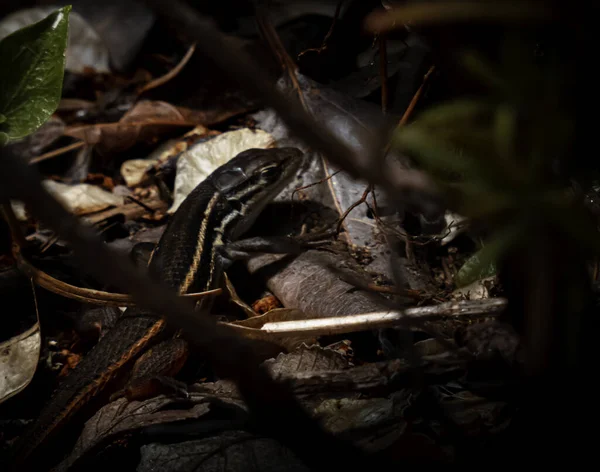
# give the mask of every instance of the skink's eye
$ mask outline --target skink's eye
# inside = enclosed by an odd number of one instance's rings
[[[214,183],[217,188],[222,191],[226,191],[240,184],[248,178],[241,168],[233,168],[221,173],[214,178]]]
[[[280,170],[276,167],[269,167],[261,171],[261,176],[264,178],[269,179],[273,178],[277,176]]]

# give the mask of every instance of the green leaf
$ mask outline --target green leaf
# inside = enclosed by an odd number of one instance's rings
[[[9,140],[9,138],[7,134],[3,132],[0,131],[0,146],[2,146],[6,144]]]
[[[421,129],[416,125],[412,124],[397,131],[393,143],[395,147],[399,148],[403,151],[415,154],[417,159],[431,170],[439,172],[455,172],[461,174],[470,172],[470,167],[469,162],[461,157],[459,151],[451,148],[439,140],[437,136]]]
[[[496,266],[495,261],[491,261],[487,260],[487,257],[482,257],[482,251],[486,248],[483,248],[468,259],[457,273],[455,279],[456,286],[460,288],[468,285],[476,281],[490,277],[496,274]]]
[[[496,265],[511,247],[519,240],[524,226],[514,223],[508,226],[485,246],[473,255],[466,261],[458,272],[455,278],[455,283],[458,288],[466,286],[478,280],[495,275],[496,271]]]
[[[495,143],[498,155],[502,157],[504,163],[512,163],[512,160],[516,154],[515,146],[517,133],[517,120],[516,111],[510,107],[505,105],[500,105],[496,110],[494,121],[494,133]],[[516,169],[512,172],[519,172],[519,169]]]
[[[396,131],[393,142],[395,148],[411,155],[431,172],[444,175],[455,173],[467,178],[480,180],[485,183],[488,189],[503,189],[508,192],[513,192],[512,188],[522,184],[521,169],[515,169],[513,164],[505,159],[501,159],[494,144],[494,122],[490,121],[486,128],[478,125],[476,121],[462,128],[446,119],[452,110],[451,105],[430,109],[424,120],[422,116],[411,124]],[[459,122],[477,108],[476,104],[464,102],[454,109]],[[439,109],[442,113],[439,117],[441,123],[447,121],[446,128],[432,129],[428,126],[437,120],[435,114]]]
[[[491,122],[495,109],[495,105],[482,100],[466,99],[457,99],[452,101],[442,103],[422,112],[414,122],[421,128],[427,128],[430,130],[442,131],[447,127],[458,128],[466,126],[480,126],[482,122],[486,121]]]
[[[498,72],[494,70],[494,66],[485,59],[478,53],[474,51],[467,51],[462,53],[459,52],[459,59],[467,74],[471,75],[487,86],[494,89],[503,89],[505,85]]]
[[[6,121],[2,124],[2,131],[7,134],[10,140],[20,139],[35,131],[55,112],[61,97],[68,35],[68,18],[72,7],[68,5],[56,11],[41,21],[23,28],[4,38],[0,43],[0,113],[6,117]]]

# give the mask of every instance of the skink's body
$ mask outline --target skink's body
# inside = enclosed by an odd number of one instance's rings
[[[299,168],[301,153],[296,149],[282,148],[269,150],[255,149],[243,152],[213,173],[188,196],[172,217],[151,257],[148,268],[150,275],[168,285],[180,294],[200,292],[218,287],[224,270],[229,262],[224,249],[228,243],[236,241],[253,223],[266,204],[271,200],[289,183]],[[26,434],[18,447],[15,462],[22,465],[29,464],[40,446],[49,438],[56,435],[67,422],[85,411],[88,417],[94,401],[112,392],[138,358],[152,346],[173,335],[162,318],[135,308],[129,308],[115,325],[83,359],[61,384],[31,429]],[[35,461],[37,470],[45,462],[38,457]]]

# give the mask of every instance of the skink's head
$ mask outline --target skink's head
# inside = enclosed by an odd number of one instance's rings
[[[226,199],[231,209],[237,213],[240,218],[236,218],[236,229],[231,236],[238,235],[247,230],[267,204],[279,194],[292,180],[298,171],[302,162],[302,152],[295,148],[274,148],[270,149],[250,149],[239,154],[212,174],[211,179],[218,192]]]

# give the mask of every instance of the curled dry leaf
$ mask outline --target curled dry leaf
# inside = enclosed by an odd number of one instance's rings
[[[142,183],[146,175],[147,170],[151,168],[155,164],[160,161],[157,159],[132,159],[124,162],[123,163],[120,170],[127,186],[130,187],[136,186]]]
[[[219,124],[233,117],[251,111],[249,106],[216,107],[198,110],[180,106],[178,109],[187,120],[193,122],[202,124],[207,127]]]
[[[171,131],[176,128],[194,127],[203,124],[195,120],[201,119],[201,115],[196,114],[187,109],[182,109],[162,101],[143,100],[139,102],[116,123],[108,123],[69,127],[65,130],[65,134],[85,142],[89,145],[95,145],[102,151],[122,152],[139,142],[155,142],[163,134]]]
[[[27,211],[25,206],[23,202],[19,201],[11,200],[10,204],[13,212],[18,221],[27,221],[28,217]]]
[[[149,472],[157,470],[168,472],[193,472],[198,470],[232,472],[254,472],[283,470],[293,472],[306,472],[310,470],[289,450],[274,439],[254,435],[245,431],[233,430],[198,440],[172,444],[151,444],[142,447],[141,460],[136,471],[141,472]]]
[[[443,246],[448,244],[452,241],[459,235],[463,233],[468,229],[469,225],[469,219],[461,215],[447,211],[449,212],[445,212],[444,218],[446,222],[446,228],[444,232],[441,236],[441,245]]]
[[[354,398],[344,398],[340,399],[328,399],[322,402],[316,409],[315,413],[322,417],[322,426],[334,434],[338,434],[359,428],[372,427],[383,421],[384,419],[391,420],[394,416],[394,404],[393,400],[386,398],[358,399]],[[402,430],[406,424],[402,421]]]
[[[42,182],[47,190],[51,193],[73,214],[80,215],[101,211],[114,206],[118,207],[123,205],[124,201],[123,197],[116,195],[97,186],[85,183],[70,185],[47,179]],[[27,221],[27,214],[26,209],[22,202],[18,201],[11,201],[12,208],[18,220],[23,221]]]
[[[285,354],[281,354],[275,359],[268,360],[263,363],[274,376],[287,376],[302,372],[325,371],[337,371],[345,369],[349,367],[348,362],[343,355],[333,350],[316,345],[308,346],[304,344],[292,352]]]
[[[84,217],[84,221],[94,224],[104,223],[108,224],[113,220],[120,220],[129,221],[138,219],[155,212],[162,212],[167,210],[167,203],[157,198],[147,198],[138,202],[126,203],[117,207],[104,210]]]
[[[440,403],[449,418],[458,426],[471,436],[482,435],[498,432],[498,429],[506,426],[505,416],[506,402],[491,400],[477,395],[467,390],[454,393],[442,392],[439,393]]]
[[[125,181],[127,186],[131,187],[142,184],[147,180],[148,172],[153,169],[156,169],[171,159],[175,158],[188,149],[189,146],[196,141],[205,137],[220,134],[219,132],[206,130],[208,129],[200,124],[180,138],[168,140],[158,146],[144,159],[133,159],[124,161],[121,167],[121,174]]]
[[[85,183],[73,185],[69,185],[46,179],[43,183],[47,190],[50,192],[71,212],[78,215],[103,210],[111,206],[118,206],[123,205],[124,201],[122,197],[120,197],[97,186]]]
[[[477,300],[490,298],[490,290],[496,287],[498,282],[497,277],[493,276],[478,280],[466,286],[457,289],[450,294],[453,299],[470,300]]]
[[[131,434],[152,425],[161,424],[199,418],[209,412],[209,404],[203,401],[204,397],[199,395],[193,396],[188,402],[161,395],[144,401],[134,401],[128,402],[124,397],[102,407],[86,424],[69,457],[62,462],[55,470],[55,472],[66,471],[101,444],[108,445],[127,434]],[[195,405],[189,408],[190,401]]]
[[[41,340],[39,323],[37,321],[30,329],[0,344],[0,403],[17,394],[23,390],[30,382],[36,370],[40,352]]]
[[[211,139],[192,146],[179,157],[177,164],[177,171],[174,192],[174,201],[168,213],[172,214],[194,188],[220,166],[224,164],[241,152],[253,148],[268,148],[275,145],[275,139],[268,133],[261,130],[252,130],[245,128],[224,133]]]

